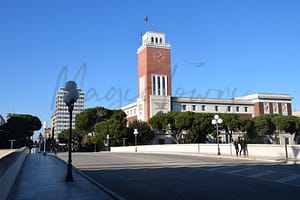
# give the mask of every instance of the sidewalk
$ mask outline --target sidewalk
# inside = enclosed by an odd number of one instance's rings
[[[74,182],[65,182],[65,178],[67,170],[67,165],[53,156],[49,155],[44,156],[43,154],[34,154],[32,155],[28,155],[20,171],[10,195],[9,199],[26,200],[36,200],[40,199],[47,200],[74,199],[101,200],[116,199],[105,192],[82,175],[73,170]]]

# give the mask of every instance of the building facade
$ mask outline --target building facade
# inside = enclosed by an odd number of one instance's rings
[[[54,114],[52,116],[51,123],[52,123],[51,127],[54,134],[54,138],[57,139],[60,132],[64,130],[69,129],[70,116],[69,114],[67,105],[63,102],[64,97],[67,92],[64,88],[60,88],[56,95],[56,105]],[[79,95],[79,99],[75,102],[74,107],[72,114],[73,114],[72,123],[72,127],[74,130],[75,126],[75,116],[84,110],[84,104],[85,96],[82,90],[78,88]]]
[[[148,121],[153,116],[159,112],[165,113],[171,111],[187,111],[209,113],[233,113],[245,118],[249,118],[265,114],[292,115],[292,109],[291,104],[292,98],[290,95],[284,94],[258,93],[231,99],[211,98],[199,98],[177,97],[172,97],[171,68],[171,45],[166,42],[165,34],[157,32],[146,32],[142,37],[142,45],[137,49],[138,65],[138,96],[137,101],[125,106],[121,108],[127,115],[128,122],[136,120]]]
[[[3,116],[1,114],[0,116],[0,125],[1,127],[4,123],[5,125],[5,120]]]

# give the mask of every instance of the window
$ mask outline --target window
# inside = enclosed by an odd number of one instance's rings
[[[239,112],[240,110],[239,106],[236,107],[236,112]]]
[[[231,112],[231,106],[228,106],[227,109],[228,112]]]
[[[218,111],[219,109],[219,107],[217,106],[215,106],[215,111]]]
[[[265,102],[264,105],[264,113],[268,113],[266,114],[270,113],[269,103],[267,102]]]
[[[152,78],[152,95],[156,95],[156,78],[154,75]]]
[[[185,111],[186,109],[186,105],[182,105],[182,110]]]
[[[152,75],[152,95],[165,96],[167,95],[167,76],[165,75]]]
[[[160,38],[160,44],[162,44],[162,38]]]
[[[192,105],[192,110],[195,111],[196,111],[196,105]]]
[[[157,44],[158,42],[158,38],[156,36],[155,41]]]
[[[273,103],[273,113],[278,114],[279,113],[278,104],[279,103]]]
[[[282,113],[283,115],[287,115],[288,113],[287,107],[287,103],[282,103]]]
[[[248,107],[244,107],[244,112],[248,112]]]
[[[206,110],[206,106],[204,105],[202,105],[202,109],[200,110],[205,111]]]
[[[165,79],[166,79],[164,75],[162,78],[162,95],[165,96],[166,94],[166,88]]]
[[[154,39],[155,38],[151,37],[151,43],[154,43]]]
[[[157,80],[158,84],[157,82],[158,87],[158,91],[157,91],[159,96],[160,94],[161,96],[161,79],[160,78],[162,77],[158,76],[158,82]]]

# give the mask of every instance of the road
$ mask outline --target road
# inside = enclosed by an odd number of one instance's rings
[[[300,165],[288,165],[281,163],[258,161],[248,159],[224,158],[215,156],[207,157],[197,155],[169,154],[131,153],[108,153],[73,153],[73,165],[79,169],[97,182],[103,185],[124,198],[136,200],[141,199],[145,200],[150,199],[246,199],[294,199],[300,196]],[[67,154],[60,154],[60,157],[66,160]]]

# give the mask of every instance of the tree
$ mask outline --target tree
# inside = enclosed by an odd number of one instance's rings
[[[121,145],[123,140],[122,140],[126,135],[126,114],[121,110],[113,110],[109,119],[101,121],[95,124],[94,130],[95,134],[93,141],[103,147],[104,142],[106,142],[106,136],[109,135],[110,139],[110,145],[113,146],[117,145]]]
[[[83,134],[82,134],[75,129],[72,129],[72,140],[74,147],[75,150],[78,151],[81,149],[82,144]],[[62,143],[68,143],[69,137],[69,129],[67,129],[60,132],[58,136],[58,140]]]
[[[133,133],[135,128],[136,129],[138,130],[138,144],[144,145],[149,144],[151,144],[151,142],[154,136],[149,125],[146,122],[142,121],[134,121],[130,123],[127,129],[127,134],[126,138],[128,139],[128,143],[133,145],[135,141],[135,137]]]
[[[180,133],[182,129],[183,130],[187,130],[191,128],[189,127],[192,127],[193,122],[194,118],[194,113],[192,112],[181,112],[177,113],[174,117],[175,125],[176,129],[177,127],[180,131],[179,131]]]
[[[163,122],[166,115],[163,113],[159,113],[155,115],[149,119],[149,123],[152,127],[152,128],[157,130],[160,131],[164,128],[165,128],[165,126]]]
[[[232,138],[232,135],[233,131],[236,131],[240,129],[240,123],[241,121],[239,116],[235,114],[222,114],[221,117],[223,119],[223,123],[220,125],[225,129],[226,137],[226,143],[230,142]],[[228,137],[229,135],[229,139]]]
[[[283,130],[287,133],[288,133],[292,134],[297,132],[297,122],[298,118],[294,116],[276,116],[272,118],[272,121],[275,125],[278,130]]]
[[[97,107],[93,108],[90,108],[76,115],[75,122],[76,120],[75,128],[79,131],[84,132],[82,133],[87,134],[94,131],[94,127],[96,123],[110,119],[113,114],[113,111],[105,108],[103,107]]]
[[[42,127],[42,123],[38,117],[27,114],[16,114],[18,115],[14,115],[7,120],[7,121],[8,122],[1,126],[0,139],[1,139],[0,146],[7,147],[8,141],[8,140],[12,139],[16,139],[15,146],[18,147],[26,145],[29,145],[28,142],[33,142],[28,139],[35,133],[33,132],[38,130]]]
[[[259,138],[262,138],[267,135],[272,135],[276,129],[276,127],[272,120],[273,115],[269,115],[265,114],[266,115],[261,115],[254,118],[255,128],[256,133]]]
[[[194,117],[192,126],[184,137],[184,141],[187,142],[195,143],[195,142],[199,143],[203,143],[207,141],[207,134],[211,133],[214,129],[212,125],[211,124],[211,120],[213,117],[213,115],[209,113],[194,113]]]
[[[249,142],[254,142],[255,140],[258,136],[256,133],[255,128],[255,124],[253,119],[249,119],[241,118],[240,121],[240,131],[245,132],[246,132],[245,139]]]

